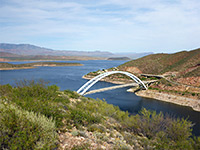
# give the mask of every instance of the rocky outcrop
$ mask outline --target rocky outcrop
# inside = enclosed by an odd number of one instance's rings
[[[125,149],[132,150],[135,148],[142,149],[142,145],[141,147],[137,140],[134,140],[135,144],[135,147],[133,144],[132,146],[127,143],[121,133],[114,129],[111,132],[110,130],[105,128],[106,132],[105,133],[94,131],[96,132],[91,132],[86,130],[82,131],[78,130],[75,126],[73,129],[71,129],[64,133],[60,133],[59,137],[60,145],[60,150],[73,149],[73,148],[82,149],[87,149],[94,150],[98,149],[105,150],[120,149]],[[135,138],[139,138],[139,136],[135,136]]]
[[[200,85],[200,77],[187,77],[185,78],[181,78],[177,79],[177,82],[184,84],[195,86],[199,87]]]
[[[122,70],[133,73],[140,74],[142,73],[142,71],[136,67],[131,67],[133,66],[129,67],[126,67]]]

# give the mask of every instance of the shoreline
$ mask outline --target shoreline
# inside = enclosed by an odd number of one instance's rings
[[[18,68],[0,68],[0,71],[9,70],[15,70],[28,69],[32,69],[37,67],[20,67]]]
[[[81,61],[96,60],[108,60],[105,58],[97,58],[93,57],[95,58],[89,58],[91,59],[87,58],[83,59],[85,58],[81,59],[82,58],[75,58],[69,59],[71,58],[65,59],[14,59],[0,58],[0,62],[21,62],[28,61],[26,62],[33,61],[37,61],[35,62],[40,61]]]
[[[137,96],[148,98],[159,100],[165,102],[171,103],[183,106],[191,107],[194,111],[200,112],[200,101],[195,99],[185,97],[181,96],[179,96],[171,94],[163,93],[158,91],[152,90],[141,90],[137,92],[134,92]],[[128,92],[133,92],[129,88]]]
[[[33,69],[39,67],[53,67],[68,66],[83,66],[83,64],[77,64],[79,63],[75,64],[76,63],[72,64],[74,63],[68,63],[63,65],[62,63],[61,65],[57,64],[35,64],[31,66],[27,67],[7,67],[3,68],[5,67],[0,68],[0,72],[2,70],[14,70],[29,69]]]
[[[169,94],[153,90],[142,90],[135,92],[136,91],[130,88],[126,91],[128,92],[132,92],[136,94],[138,96],[147,98],[154,99],[165,102],[176,104],[181,106],[185,106],[190,107],[195,111],[200,112],[200,100],[189,98],[182,96],[175,95],[173,94]],[[115,84],[123,84],[126,82],[118,81],[113,81],[104,79],[100,81],[107,82]],[[92,77],[84,76],[81,78],[86,79],[92,79]]]

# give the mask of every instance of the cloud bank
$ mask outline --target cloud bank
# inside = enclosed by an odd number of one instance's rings
[[[156,52],[167,52],[169,53],[181,50],[194,49],[200,47],[199,43],[200,35],[200,0],[113,0],[0,0],[0,42],[13,43],[28,43],[60,50],[105,50],[115,52],[145,52],[149,51]]]

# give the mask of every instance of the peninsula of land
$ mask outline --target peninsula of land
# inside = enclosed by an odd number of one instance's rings
[[[82,77],[86,79],[90,79],[102,73],[109,71],[115,71],[117,70],[129,72],[139,77],[143,81],[153,80],[157,80],[157,82],[152,83],[148,85],[148,90],[138,90],[137,88],[129,89],[128,92],[135,92],[135,94],[142,97],[151,98],[180,105],[184,106],[188,106],[192,108],[192,109],[196,111],[200,111],[200,49],[189,51],[183,51],[178,53],[170,54],[154,54],[150,55],[134,60],[125,63],[117,67],[95,71],[96,72],[91,72]],[[128,83],[133,82],[129,77],[119,74],[116,74],[103,78],[102,81],[109,82],[116,84],[124,84]]]
[[[36,62],[32,63],[18,64],[3,63],[0,63],[0,70],[9,70],[24,69],[28,69],[44,66],[52,67],[59,66],[81,66],[84,64],[76,63],[71,63],[55,62]]]

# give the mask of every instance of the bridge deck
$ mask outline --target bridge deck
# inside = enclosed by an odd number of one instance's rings
[[[118,85],[110,87],[102,88],[94,90],[89,91],[84,94],[85,95],[92,94],[105,91],[109,90],[113,90],[118,88],[131,87],[135,87],[139,85],[136,83],[128,83],[130,84],[126,84]],[[150,81],[144,81],[145,84],[156,82],[158,80],[152,80]]]

